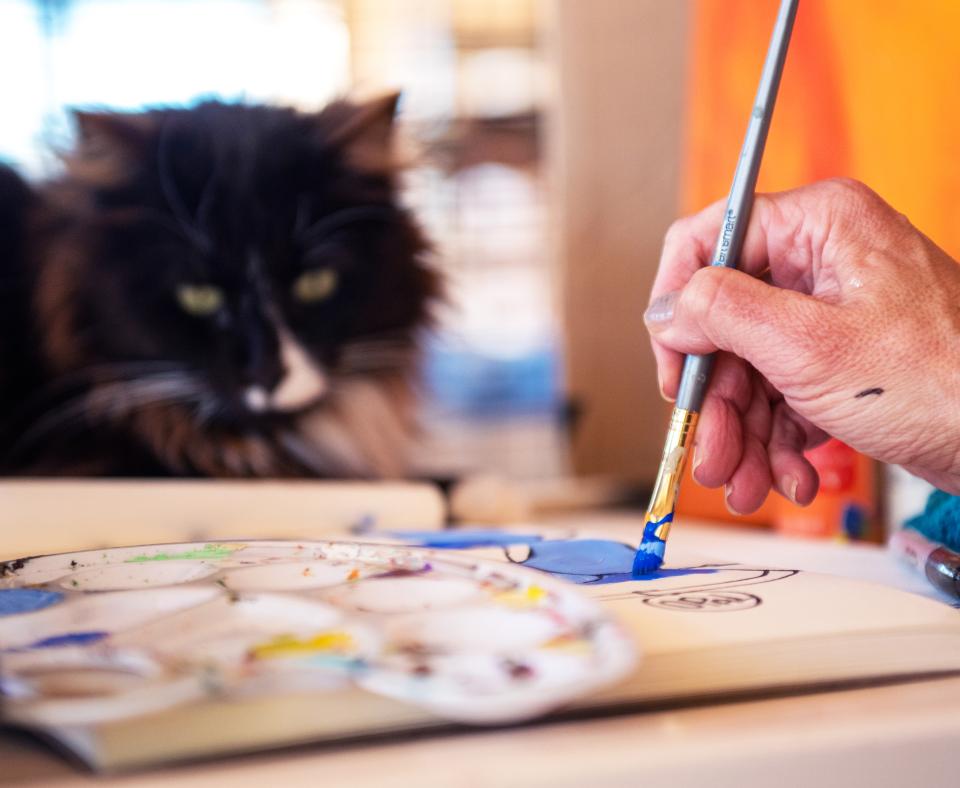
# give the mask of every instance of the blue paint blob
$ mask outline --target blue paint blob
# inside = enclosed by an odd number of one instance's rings
[[[101,631],[82,631],[53,636],[32,643],[28,648],[48,648],[66,646],[79,646],[92,644],[107,637],[109,633]]]
[[[64,598],[62,593],[38,589],[26,588],[14,588],[12,589],[0,589],[0,617],[37,611],[58,603]]]
[[[662,562],[664,542],[653,535],[654,528],[673,519],[671,513],[661,521],[647,524],[641,551],[659,548],[659,555],[650,555],[654,562],[637,577],[636,564],[639,555],[648,555],[625,543],[599,539],[548,540],[538,535],[513,534],[493,529],[452,530],[448,531],[411,531],[389,532],[389,536],[407,541],[419,546],[443,549],[465,549],[479,547],[508,547],[512,545],[527,545],[530,549],[529,556],[518,563],[531,568],[546,572],[560,579],[579,584],[606,584],[640,580],[644,581],[680,576],[715,573],[716,569],[702,568],[671,569],[656,571]]]
[[[629,572],[633,562],[634,548],[626,544],[609,540],[591,539],[576,539],[574,540],[554,540],[544,541],[532,546],[530,556],[521,563],[526,566],[544,571],[578,582],[593,582],[604,576]]]
[[[575,583],[596,585],[641,580],[651,580],[698,574],[712,574],[717,570],[705,568],[686,568],[651,571],[638,578],[633,575],[636,550],[628,544],[606,540],[579,539],[575,540],[553,540],[543,541],[531,546],[530,556],[521,563],[525,566],[548,572],[559,578]]]
[[[387,532],[388,536],[406,541],[419,546],[446,549],[460,549],[531,544],[542,541],[542,537],[537,535],[512,534],[494,529],[471,529],[466,530],[432,531],[407,531]]]

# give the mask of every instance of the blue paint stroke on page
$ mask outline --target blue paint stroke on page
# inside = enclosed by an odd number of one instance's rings
[[[390,532],[392,537],[409,541],[420,546],[444,549],[464,549],[478,547],[525,545],[529,547],[529,555],[516,563],[549,573],[561,579],[580,584],[603,584],[633,581],[646,581],[681,576],[716,573],[716,568],[677,568],[648,572],[639,577],[634,577],[633,570],[636,548],[624,543],[600,539],[549,540],[537,535],[514,534],[492,530],[455,530],[443,532]]]
[[[81,631],[52,636],[34,642],[28,647],[33,649],[62,647],[65,646],[82,646],[91,644],[99,641],[107,637],[109,633],[101,631]]]
[[[529,544],[542,541],[542,537],[537,535],[514,534],[497,529],[472,529],[466,530],[431,531],[407,531],[389,532],[385,535],[424,547],[446,549],[458,549],[505,546],[521,544]]]
[[[14,588],[12,589],[0,589],[0,617],[37,611],[58,603],[63,600],[63,594],[58,592],[27,588]]]

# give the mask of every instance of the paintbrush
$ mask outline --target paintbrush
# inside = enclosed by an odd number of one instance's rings
[[[711,264],[715,266],[736,267],[741,251],[750,215],[757,178],[799,0],[782,0],[761,74],[758,90],[733,180]],[[676,401],[671,417],[660,465],[647,514],[643,536],[634,561],[633,572],[636,576],[655,570],[662,564],[688,448],[692,440],[715,355],[686,355]]]

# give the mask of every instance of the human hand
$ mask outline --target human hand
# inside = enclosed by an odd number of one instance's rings
[[[738,270],[708,266],[725,206],[718,202],[698,214],[675,222],[668,232],[645,320],[652,339],[661,390],[669,400],[676,396],[684,354],[720,351],[700,416],[694,445],[693,477],[707,487],[725,486],[727,506],[743,514],[760,507],[771,487],[796,503],[808,504],[817,493],[817,473],[801,453],[832,435],[877,460],[900,465],[948,492],[960,493],[960,266],[870,189],[855,181],[834,179],[787,192],[756,196]]]

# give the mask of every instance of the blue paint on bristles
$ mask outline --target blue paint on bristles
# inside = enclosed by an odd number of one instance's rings
[[[641,542],[635,555],[632,572],[635,577],[653,572],[660,568],[664,559],[666,542],[655,534],[658,527],[673,520],[673,512],[670,512],[658,521],[647,521]]]
[[[661,539],[654,542],[641,544],[636,553],[633,564],[632,575],[637,577],[649,574],[659,569],[664,560],[665,544]]]

